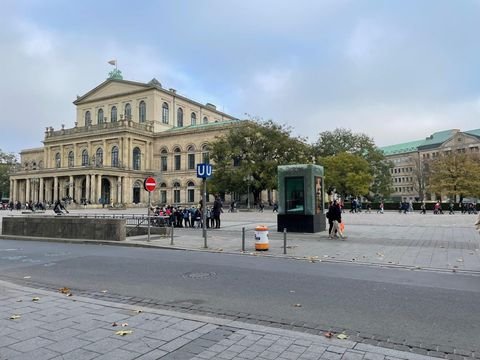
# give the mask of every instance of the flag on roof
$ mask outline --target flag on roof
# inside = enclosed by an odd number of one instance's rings
[[[108,64],[116,66],[117,61],[115,60],[112,60],[108,61]]]

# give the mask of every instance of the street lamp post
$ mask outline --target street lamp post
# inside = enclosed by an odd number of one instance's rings
[[[253,176],[249,174],[249,175],[244,178],[247,182],[247,209],[250,209],[250,183],[253,179]]]

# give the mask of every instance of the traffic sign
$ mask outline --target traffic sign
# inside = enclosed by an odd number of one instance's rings
[[[144,189],[149,192],[151,192],[155,190],[156,186],[156,182],[155,178],[151,177],[149,177],[145,179],[144,184]]]
[[[196,168],[197,172],[197,177],[205,179],[211,176],[212,174],[212,167],[210,164],[202,163],[201,164],[197,164]]]

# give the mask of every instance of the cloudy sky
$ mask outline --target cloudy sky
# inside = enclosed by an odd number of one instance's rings
[[[112,67],[106,62],[116,58],[124,79],[145,82],[155,77],[167,88],[176,88],[178,92],[197,101],[215,103],[219,109],[240,118],[248,116],[290,125],[294,133],[315,142],[320,132],[341,127],[370,135],[379,146],[420,139],[436,131],[454,128],[465,130],[480,128],[480,0],[445,1],[441,0],[295,0],[196,0],[122,1],[3,0],[0,27],[0,96],[1,150],[16,153],[23,149],[41,146],[46,126],[73,128],[75,112],[73,100],[104,81]]]

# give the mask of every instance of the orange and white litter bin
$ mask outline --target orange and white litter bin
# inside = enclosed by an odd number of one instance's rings
[[[260,225],[255,228],[255,250],[260,251],[267,251],[269,248],[268,227],[263,225]]]

